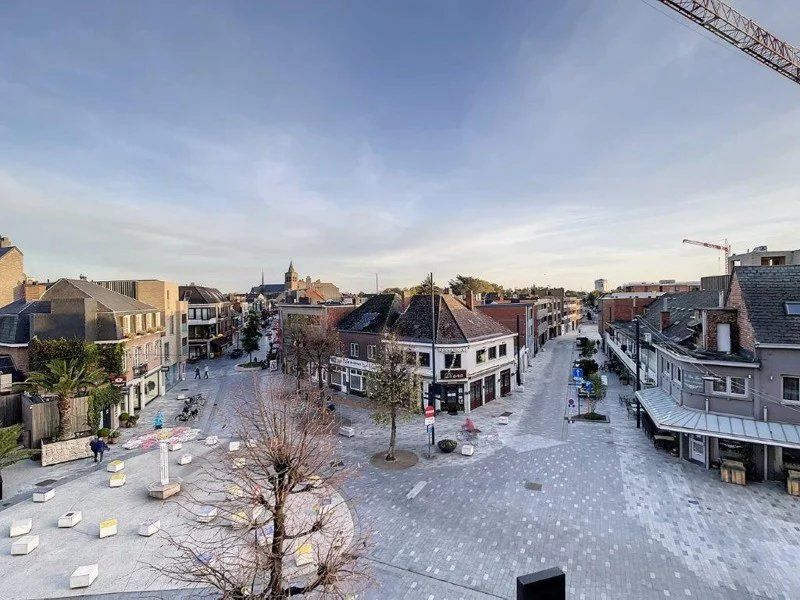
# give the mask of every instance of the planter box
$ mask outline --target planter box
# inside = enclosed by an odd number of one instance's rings
[[[55,489],[52,487],[45,487],[43,488],[36,488],[32,495],[33,502],[39,503],[43,503],[48,501],[52,499],[55,495]]]
[[[123,473],[114,473],[110,478],[109,482],[109,486],[113,488],[116,487],[121,487],[125,484],[126,480],[126,475]]]
[[[746,470],[744,466],[741,462],[728,460],[727,459],[722,462],[720,470],[722,481],[738,485],[746,485]]]
[[[240,442],[238,441],[230,441],[228,445],[228,451],[230,452],[234,452],[239,450],[240,448]]]
[[[787,479],[787,493],[794,496],[800,496],[800,471],[790,470],[789,469]]]
[[[498,424],[503,425],[508,425],[509,423],[509,417],[505,416],[500,416],[498,419]]]
[[[108,463],[107,468],[107,472],[115,473],[124,469],[125,465],[124,461],[118,459],[112,461]]]
[[[218,441],[218,437],[216,436],[208,436],[205,440],[205,444],[209,446],[217,445]]]
[[[89,444],[92,439],[92,435],[63,441],[42,442],[41,447],[41,466],[47,466],[72,461],[93,456]]]
[[[99,536],[101,539],[106,537],[115,536],[117,533],[118,524],[117,519],[108,519],[99,523]]]
[[[168,447],[169,451],[176,451],[182,449],[182,443],[177,441],[175,442],[170,443]]]

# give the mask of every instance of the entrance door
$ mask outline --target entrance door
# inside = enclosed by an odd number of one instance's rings
[[[482,405],[482,380],[478,380],[470,383],[470,409],[476,409]]]
[[[510,370],[506,369],[500,373],[500,390],[501,396],[505,396],[511,393],[511,377]]]
[[[463,393],[462,386],[458,385],[444,385],[444,404],[441,409],[446,411],[451,414],[455,414],[459,410],[463,408]]]
[[[494,375],[486,377],[484,380],[485,396],[485,404],[495,399],[496,395],[496,384]]]
[[[706,448],[705,437],[703,436],[692,434],[690,437],[690,455],[692,460],[705,464],[705,456]]]

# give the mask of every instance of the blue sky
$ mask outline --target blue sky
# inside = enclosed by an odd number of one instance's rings
[[[514,2],[2,2],[0,11],[0,230],[23,248],[30,276],[157,277],[240,290],[256,283],[263,268],[269,281],[280,281],[290,257],[300,272],[336,282],[347,290],[373,290],[376,271],[383,286],[416,284],[430,270],[441,280],[464,272],[509,285],[557,284],[586,289],[601,275],[614,283],[635,279],[694,278],[719,271],[716,252],[682,245],[680,239],[730,240],[738,251],[762,244],[796,248],[800,193],[800,88],[707,34],[693,29],[653,0]],[[800,44],[800,15],[794,0],[738,1],[734,5],[795,45]]]

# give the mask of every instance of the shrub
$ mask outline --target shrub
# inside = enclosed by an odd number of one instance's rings
[[[111,431],[108,427],[104,427],[100,429],[99,429],[97,433],[98,436],[102,438],[108,438],[110,435]]]
[[[585,358],[578,361],[578,365],[583,371],[583,379],[589,379],[592,375],[598,371],[598,365],[596,361],[592,359]]]
[[[126,422],[132,417],[126,412],[122,412],[119,416],[119,421],[122,422]]]
[[[450,439],[443,439],[438,441],[437,445],[440,450],[444,453],[450,453],[454,451],[457,446],[457,441]]]

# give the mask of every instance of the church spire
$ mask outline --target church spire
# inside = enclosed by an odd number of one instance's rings
[[[262,289],[265,284],[264,275],[264,271],[262,268],[261,273],[261,283]]]

